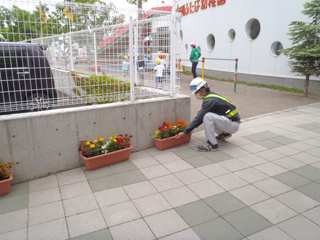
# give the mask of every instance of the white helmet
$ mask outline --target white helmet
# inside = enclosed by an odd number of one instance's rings
[[[202,78],[198,77],[194,79],[193,79],[190,84],[190,90],[195,90],[191,93],[193,94],[200,89],[206,84],[207,84],[206,81],[205,82]]]

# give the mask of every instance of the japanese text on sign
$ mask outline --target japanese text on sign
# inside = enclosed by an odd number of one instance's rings
[[[187,3],[180,7],[179,8],[179,12],[182,13],[183,16],[187,15],[191,13],[198,12],[200,8],[202,10],[209,8],[215,7],[218,5],[222,5],[226,3],[226,0],[195,0],[194,2],[190,1],[190,3]]]

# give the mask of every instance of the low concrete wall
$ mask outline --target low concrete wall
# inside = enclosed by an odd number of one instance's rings
[[[128,133],[133,135],[132,143],[134,152],[155,146],[152,137],[156,129],[165,121],[177,122],[180,118],[187,122],[190,122],[190,108],[191,100],[189,96],[177,94],[174,98],[168,97],[140,100],[133,102],[122,102],[118,103],[52,110],[41,112],[7,115],[0,115],[0,162],[12,162],[16,163],[13,169],[14,178],[13,183],[21,182],[46,176],[55,173],[83,166],[83,160],[79,157],[78,146],[80,140],[93,140],[99,137],[103,137],[107,139],[117,133]]]
[[[250,83],[258,83],[270,85],[274,85],[286,87],[291,88],[295,87],[299,89],[304,90],[304,83],[305,81],[303,76],[300,78],[277,77],[275,76],[268,76],[252,74],[238,73],[237,81],[244,81]],[[214,76],[218,78],[230,79],[234,79],[234,73],[219,71],[205,69],[205,75],[212,76]],[[313,93],[320,94],[320,79],[310,79],[309,86],[309,92]],[[197,68],[197,74],[200,78],[202,75],[202,70],[199,68]],[[191,71],[191,69],[192,68],[183,66],[183,69],[187,71]]]

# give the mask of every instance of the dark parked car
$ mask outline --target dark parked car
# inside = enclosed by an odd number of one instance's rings
[[[5,42],[0,42],[0,69],[1,73],[0,84],[0,112],[21,111],[21,110],[38,111],[50,109],[53,106],[57,99],[57,94],[55,88],[53,76],[48,60],[45,56],[44,51],[48,45],[34,44],[26,42],[21,43]]]

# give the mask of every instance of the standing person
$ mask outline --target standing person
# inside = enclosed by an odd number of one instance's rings
[[[196,68],[198,64],[198,60],[201,56],[201,55],[200,51],[196,48],[196,44],[195,43],[191,43],[190,45],[192,48],[192,50],[190,56],[190,60],[192,63],[192,73],[194,78],[196,78],[197,77]]]
[[[223,141],[228,138],[232,136],[231,134],[236,132],[239,130],[240,120],[240,116],[237,110],[235,105],[226,98],[216,93],[211,91],[206,82],[201,78],[196,78],[191,81],[190,86],[190,90],[195,90],[191,93],[195,95],[196,99],[203,100],[202,107],[195,118],[187,127],[184,132],[179,133],[179,135],[190,134],[191,131],[199,126],[203,123],[204,124],[205,134],[208,143],[198,147],[198,151],[215,151],[219,150],[217,140]]]
[[[122,65],[122,69],[124,72],[124,77],[126,77],[129,72],[129,61],[128,56],[124,56],[124,59]]]
[[[161,85],[160,89],[162,89],[163,77],[164,66],[162,65],[161,64],[161,59],[159,58],[157,58],[156,61],[157,64],[154,69],[153,72],[156,71],[156,88],[158,88],[158,83],[162,84]]]

